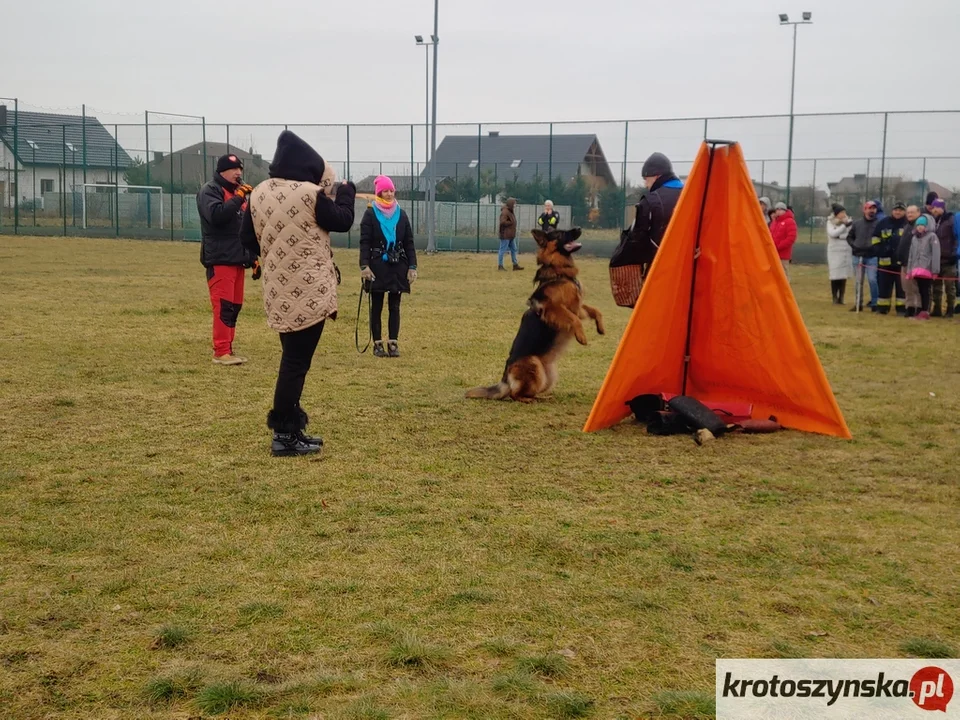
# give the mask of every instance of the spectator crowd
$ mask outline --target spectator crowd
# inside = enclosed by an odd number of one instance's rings
[[[960,309],[957,303],[958,285],[958,247],[960,243],[960,216],[947,209],[946,203],[935,192],[927,194],[924,208],[897,202],[887,216],[879,199],[865,202],[857,219],[852,218],[841,204],[834,204],[826,224],[828,265],[833,303],[840,306],[846,303],[847,280],[854,278],[854,301],[850,311],[889,314],[892,310],[899,315],[918,320],[942,317],[953,318]],[[797,226],[792,210],[781,202],[772,207],[769,198],[761,197],[759,203],[788,279],[793,247],[797,237]]]

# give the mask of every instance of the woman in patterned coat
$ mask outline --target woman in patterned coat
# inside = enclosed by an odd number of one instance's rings
[[[271,451],[274,456],[292,456],[316,453],[322,449],[323,439],[304,434],[309,419],[299,404],[306,376],[327,319],[337,319],[337,281],[330,240],[330,232],[345,232],[351,228],[354,218],[355,187],[350,181],[334,187],[335,173],[312,147],[292,132],[284,131],[279,137],[276,152],[269,169],[270,178],[254,188],[241,228],[241,239],[254,256],[259,255],[263,274],[263,293],[268,325],[279,334],[282,352],[273,405],[266,423],[274,432]]]

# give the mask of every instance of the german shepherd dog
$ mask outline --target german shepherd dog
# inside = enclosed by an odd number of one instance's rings
[[[530,403],[539,395],[550,392],[558,380],[557,362],[572,338],[584,346],[587,342],[581,319],[589,318],[595,322],[598,334],[605,334],[602,315],[598,310],[582,302],[583,291],[572,255],[583,246],[578,241],[582,231],[579,227],[569,230],[531,231],[538,245],[537,258],[538,268],[534,280],[537,286],[528,301],[529,308],[522,317],[520,327],[510,351],[501,381],[494,386],[473,388],[466,393],[467,398],[503,400],[508,397],[521,402]]]

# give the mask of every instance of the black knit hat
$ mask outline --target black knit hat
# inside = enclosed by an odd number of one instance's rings
[[[305,141],[294,133],[285,129],[278,138],[277,146],[272,162],[269,167],[269,177],[319,184],[322,179],[326,166],[322,157]]]
[[[834,215],[838,215],[842,212],[845,212],[845,207],[838,203],[834,203],[831,208]]]
[[[899,201],[898,200],[893,207],[894,210],[906,210],[907,205],[903,202]]]
[[[221,173],[231,169],[243,169],[243,162],[237,155],[229,154],[220,157],[217,162],[216,171],[217,173]]]
[[[672,164],[667,156],[659,152],[655,152],[647,159],[642,168],[641,176],[645,178],[665,175],[673,172]]]
[[[925,205],[932,205],[933,201],[939,199],[938,193],[931,191],[926,195]]]

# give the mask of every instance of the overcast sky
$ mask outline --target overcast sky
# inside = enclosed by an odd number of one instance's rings
[[[575,120],[781,113],[788,112],[792,30],[778,25],[778,12],[813,11],[814,25],[799,28],[796,112],[960,108],[954,86],[960,59],[960,0],[926,0],[911,6],[902,0],[567,0],[440,0],[439,121],[448,122]],[[273,4],[262,0],[169,0],[7,1],[0,12],[4,31],[0,51],[0,95],[19,97],[27,109],[88,107],[108,122],[139,121],[114,112],[168,111],[205,115],[209,123],[418,123],[424,118],[424,50],[415,46],[413,35],[432,33],[433,0],[279,0]],[[869,125],[871,148],[876,145],[882,123]],[[862,127],[856,122],[842,130],[855,140]],[[954,141],[959,133],[938,125],[935,130]],[[725,125],[716,129],[737,133],[741,128]]]

